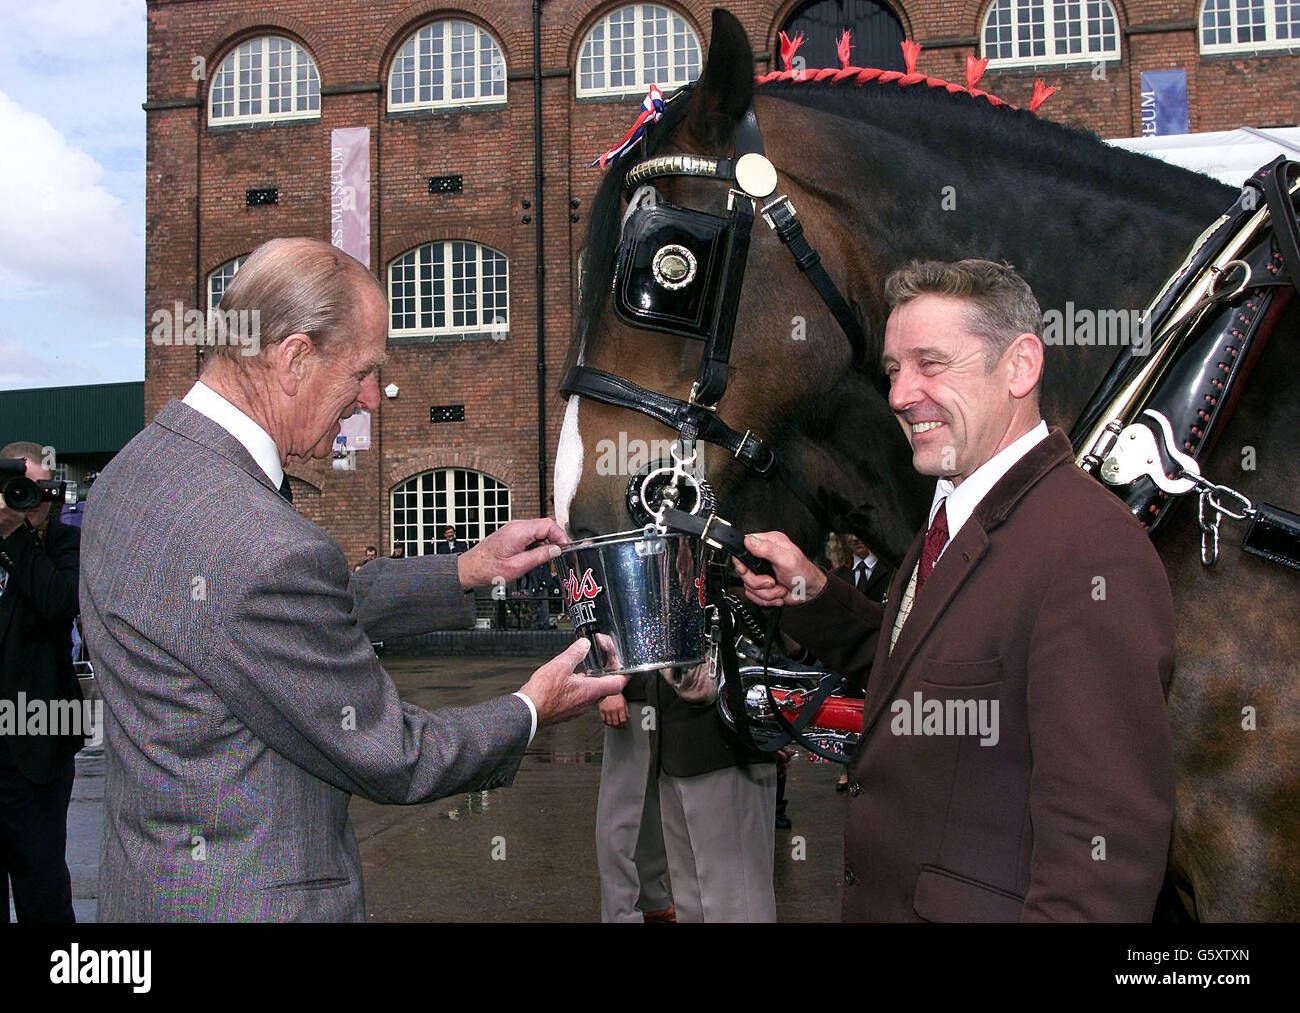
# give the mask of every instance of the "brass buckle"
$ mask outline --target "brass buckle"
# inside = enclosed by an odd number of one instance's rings
[[[688,403],[692,406],[697,407],[710,412],[715,412],[718,406],[718,402],[708,405],[702,403],[698,400],[699,388],[699,382],[694,380],[688,399]]]

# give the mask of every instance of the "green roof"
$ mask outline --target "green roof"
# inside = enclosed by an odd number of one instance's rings
[[[117,452],[143,428],[143,381],[131,382],[0,391],[0,446],[16,441],[32,441],[44,446],[52,446],[62,455]]]

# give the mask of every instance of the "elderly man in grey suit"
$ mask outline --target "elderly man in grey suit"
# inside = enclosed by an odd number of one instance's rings
[[[222,309],[258,311],[262,346],[254,356],[238,345],[216,346],[200,379],[182,401],[172,401],[104,470],[93,491],[82,543],[81,601],[87,641],[102,687],[106,713],[105,825],[100,864],[100,920],[363,920],[361,863],[347,814],[351,794],[389,803],[410,803],[509,784],[538,725],[569,719],[624,684],[623,677],[588,678],[573,672],[586,649],[581,642],[537,670],[517,694],[431,713],[399,699],[369,640],[472,623],[471,588],[518,577],[551,556],[564,535],[552,520],[513,521],[463,555],[376,560],[351,577],[344,553],[319,527],[293,511],[284,464],[328,456],[344,416],[379,407],[377,368],[385,358],[387,307],[381,287],[362,264],[319,240],[273,240],[254,251],[224,294]]]

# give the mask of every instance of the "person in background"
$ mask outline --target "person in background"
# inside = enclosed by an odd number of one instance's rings
[[[13,511],[0,498],[0,698],[16,709],[21,693],[27,704],[40,703],[53,715],[55,705],[75,705],[80,718],[82,697],[73,669],[71,631],[78,607],[80,529],[62,523],[53,504],[47,501],[26,512]],[[85,741],[81,734],[52,734],[56,729],[47,726],[47,734],[0,734],[0,922],[9,922],[10,885],[19,922],[75,922],[71,878],[65,859],[67,815],[75,772],[75,755]],[[40,444],[23,442],[0,448],[0,458],[26,458],[26,477],[36,482],[52,478]]]
[[[882,562],[860,537],[852,533],[844,532],[837,541],[843,548],[842,560],[828,571],[829,575],[848,583],[870,600],[883,605],[894,572],[892,568]],[[850,790],[849,765],[843,765],[836,787],[837,793]],[[863,694],[859,688],[854,687],[852,692],[860,698]]]
[[[467,551],[469,547],[467,543],[457,539],[455,526],[447,525],[443,531],[443,542],[437,549],[437,554],[459,554]]]
[[[371,562],[377,558],[377,550],[375,546],[371,545],[366,547],[363,560],[354,567],[354,572],[358,571],[367,563]]]

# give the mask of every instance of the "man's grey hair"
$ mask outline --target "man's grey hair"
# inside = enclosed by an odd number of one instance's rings
[[[260,340],[263,349],[297,333],[308,335],[326,357],[336,351],[341,339],[349,333],[367,285],[383,298],[383,291],[376,279],[361,262],[326,242],[308,237],[275,238],[257,247],[235,274],[222,296],[217,312],[224,314],[257,311]],[[211,347],[214,356],[237,360],[242,356],[238,342]]]
[[[1009,264],[976,259],[968,259],[953,263],[937,261],[915,261],[891,273],[884,282],[885,295],[891,310],[926,294],[954,297],[967,302],[966,327],[971,333],[984,338],[987,344],[985,355],[986,368],[991,370],[1014,339],[1021,334],[1030,333],[1042,339],[1042,311],[1028,284]]]

